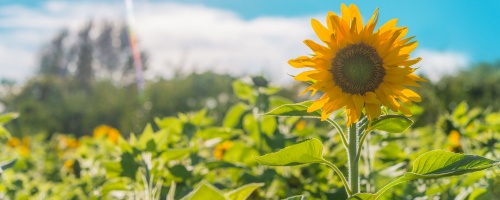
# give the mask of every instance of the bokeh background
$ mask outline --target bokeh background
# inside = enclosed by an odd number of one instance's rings
[[[288,59],[310,52],[302,42],[306,38],[317,39],[309,24],[311,17],[324,21],[327,11],[340,12],[340,2],[335,1],[261,0],[248,1],[238,0],[184,0],[174,1],[136,0],[127,8],[126,1],[57,1],[31,0],[9,1],[0,1],[0,67],[2,111],[17,111],[23,116],[9,126],[22,134],[62,132],[83,135],[91,133],[92,129],[100,124],[109,124],[126,133],[139,130],[155,116],[166,116],[207,107],[222,114],[234,100],[230,83],[234,79],[251,75],[263,76],[273,84],[286,88],[283,95],[298,101],[296,94],[301,86],[289,76],[298,73],[286,64]],[[472,106],[499,108],[495,99],[500,95],[499,74],[500,40],[497,39],[500,26],[496,19],[500,18],[500,3],[496,1],[465,2],[428,0],[411,2],[375,1],[350,1],[345,3],[356,3],[366,21],[377,7],[381,10],[379,24],[393,18],[399,18],[398,25],[409,27],[409,35],[415,35],[420,45],[412,56],[424,58],[416,67],[418,73],[430,80],[421,93],[425,98],[421,106],[432,108],[418,124],[432,123],[435,114],[452,110],[459,102],[466,101]],[[130,40],[133,33],[142,61],[141,76],[137,76]],[[137,82],[143,82],[145,87],[139,86]]]

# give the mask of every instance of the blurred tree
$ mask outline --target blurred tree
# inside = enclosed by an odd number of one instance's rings
[[[64,46],[64,42],[65,42],[68,36],[68,31],[65,29],[60,32],[52,41],[51,43],[42,47],[40,62],[38,73],[44,75],[63,76],[67,75],[67,51]]]
[[[75,76],[78,81],[84,86],[90,85],[90,82],[94,76],[94,72],[92,64],[93,58],[92,51],[93,49],[90,36],[90,32],[92,28],[92,24],[90,21],[87,26],[80,31],[79,35],[79,39],[77,43],[76,43],[78,51],[78,57]]]

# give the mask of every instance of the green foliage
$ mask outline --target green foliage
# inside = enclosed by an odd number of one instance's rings
[[[319,122],[320,112],[306,112],[312,101],[294,103],[288,98],[275,95],[281,92],[266,81],[256,78],[239,80],[227,94],[240,93],[227,99],[239,99],[238,103],[223,103],[217,99],[217,107],[208,107],[203,97],[191,103],[183,102],[175,105],[180,109],[184,103],[187,110],[199,108],[196,112],[176,112],[153,115],[158,107],[145,110],[139,99],[129,98],[125,89],[119,98],[130,99],[129,103],[138,104],[141,115],[133,122],[127,121],[126,126],[137,127],[130,135],[119,135],[115,140],[108,136],[76,138],[68,135],[51,135],[33,134],[23,139],[16,128],[30,120],[36,124],[21,130],[35,130],[37,126],[45,126],[35,120],[36,112],[31,115],[14,120],[17,114],[11,113],[0,116],[0,123],[10,129],[13,137],[0,137],[1,147],[5,152],[0,158],[6,164],[9,160],[9,168],[3,168],[0,194],[11,199],[34,198],[42,197],[60,199],[121,199],[125,198],[176,199],[204,199],[211,197],[218,199],[368,199],[435,198],[448,199],[460,196],[472,199],[490,199],[499,193],[500,181],[495,169],[488,171],[478,171],[498,165],[500,145],[497,139],[500,128],[498,119],[499,113],[491,110],[471,108],[467,103],[459,103],[453,111],[441,115],[438,126],[429,126],[411,129],[412,119],[384,111],[382,116],[370,122],[365,117],[360,120],[359,136],[365,136],[365,145],[359,153],[361,170],[361,190],[367,193],[352,194],[346,186],[347,155],[343,153],[347,131],[336,122],[344,122],[340,112],[326,123]],[[47,79],[58,85],[56,89],[46,86],[49,95],[60,94],[63,98],[72,91],[81,95],[77,97],[68,95],[68,103],[85,105],[90,104],[82,94],[95,94],[108,98],[101,89],[109,89],[110,93],[120,87],[97,81],[86,90],[78,91],[77,86]],[[158,80],[145,88],[159,87],[153,93],[144,95],[158,95],[161,85],[174,80]],[[39,109],[46,109],[40,102],[57,102],[49,96],[32,102]],[[117,109],[120,105],[106,106],[106,100],[100,99],[103,111]],[[85,132],[89,133],[108,117],[103,117],[94,125],[88,125]],[[187,78],[201,85],[200,78],[206,75]],[[468,154],[457,154],[435,149],[447,149]],[[275,166],[294,166],[263,168],[260,164]],[[120,116],[129,111],[121,111],[114,116]],[[183,84],[186,79],[181,78],[176,83]],[[46,127],[51,126],[51,120],[46,120]],[[323,165],[303,165],[316,162]],[[64,121],[61,114],[57,119]],[[407,171],[413,165],[412,173]]]

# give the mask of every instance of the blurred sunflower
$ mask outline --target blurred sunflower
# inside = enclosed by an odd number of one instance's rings
[[[94,130],[93,134],[94,138],[100,138],[106,136],[108,140],[114,144],[118,144],[118,141],[120,136],[120,132],[115,128],[105,125],[101,125],[97,127]]]
[[[29,145],[30,147],[30,142],[29,138],[25,137],[23,137],[21,141],[18,137],[12,137],[7,141],[7,145],[10,147],[18,150],[19,154],[25,157],[29,156],[30,150]]]
[[[401,111],[404,115],[411,116],[410,110],[404,107],[401,103],[411,106],[413,102],[421,102],[421,97],[405,86],[420,86],[416,83],[427,81],[412,73],[416,70],[410,66],[419,62],[422,58],[410,59],[410,54],[417,46],[417,42],[411,40],[415,37],[404,38],[408,31],[406,27],[396,27],[397,19],[392,19],[374,32],[378,19],[378,8],[370,19],[364,26],[358,9],[353,3],[348,7],[343,3],[341,7],[342,17],[332,12],[328,13],[326,20],[327,27],[324,27],[316,18],[311,20],[312,26],[319,39],[324,42],[326,46],[318,44],[311,40],[304,40],[305,44],[315,53],[311,56],[301,56],[288,62],[292,66],[298,68],[309,67],[315,69],[299,73],[294,80],[309,82],[313,84],[300,94],[312,91],[311,97],[319,90],[325,93],[321,98],[317,100],[308,108],[308,112],[312,112],[322,108],[321,120],[326,120],[332,112],[345,106],[349,125],[358,121],[364,108],[370,121],[381,115],[381,104],[396,112]]]
[[[461,135],[457,130],[453,130],[449,133],[448,138],[448,140],[450,145],[449,147],[449,151],[457,153],[462,153],[464,152],[461,144],[460,137],[461,139]]]
[[[213,153],[215,158],[222,160],[225,153],[228,150],[232,147],[232,142],[230,141],[226,141],[222,143],[217,145],[216,146]]]

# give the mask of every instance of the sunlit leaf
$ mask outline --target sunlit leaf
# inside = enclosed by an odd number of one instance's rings
[[[249,85],[239,80],[233,82],[233,91],[236,96],[241,99],[250,101],[255,98],[254,92],[252,86]]]
[[[206,199],[215,200],[227,200],[227,199],[220,190],[216,188],[212,185],[207,183],[203,183],[196,189],[180,200],[208,200]]]
[[[323,162],[323,147],[322,143],[318,140],[313,138],[314,139],[309,139],[287,147],[277,152],[268,154],[262,156],[254,157],[258,162],[263,165],[276,166],[289,166],[305,164],[310,163],[319,163]]]
[[[408,172],[403,176],[387,185],[375,194],[374,194],[372,199],[376,199],[387,190],[398,184],[408,181],[418,179],[431,179],[447,177],[465,174],[474,172],[500,165],[500,161],[491,160],[477,155],[461,154],[454,153],[442,150],[432,150],[434,151],[427,152],[419,156],[414,163],[412,172]]]
[[[242,103],[238,103],[230,108],[228,112],[226,114],[223,121],[223,125],[224,127],[233,128],[237,127],[239,125],[243,115],[247,110],[248,109],[246,105]]]
[[[13,112],[8,112],[10,113],[5,113],[0,115],[0,124],[4,124],[10,121],[19,117],[19,113]]]
[[[372,121],[370,125],[370,129],[373,130],[379,130],[388,132],[393,133],[399,133],[403,132],[413,124],[413,121],[406,117],[402,115],[384,115]]]
[[[161,129],[168,131],[169,133],[173,133],[178,134],[182,133],[182,121],[177,118],[173,117],[165,117],[163,118],[155,118],[154,120],[156,125]]]
[[[160,156],[161,157],[163,161],[167,162],[173,160],[179,160],[189,156],[191,150],[187,148],[183,148],[185,149],[168,149],[163,152]]]
[[[256,190],[265,185],[262,183],[251,183],[238,188],[227,193],[226,192],[226,197],[231,200],[245,200]]]
[[[110,192],[115,191],[126,191],[130,189],[130,188],[127,187],[128,182],[124,179],[118,178],[113,178],[115,179],[111,179],[102,185],[101,191],[103,194],[103,196],[105,196],[109,194]]]
[[[263,132],[269,136],[272,136],[274,133],[276,129],[278,124],[277,123],[276,118],[271,116],[263,116],[262,121],[261,128],[262,132]]]
[[[209,127],[201,130],[196,133],[196,136],[200,138],[208,140],[208,139],[219,138],[224,139],[222,140],[228,139],[236,135],[242,134],[242,131],[238,129],[234,129],[225,127]]]
[[[278,96],[272,96],[270,97],[269,98],[270,108],[275,108],[282,105],[289,104],[293,104],[293,101],[287,98],[282,97]]]
[[[437,178],[458,175],[469,173],[482,170],[496,166],[500,164],[500,161],[495,161],[479,156],[475,155],[461,154],[454,153],[442,150],[434,150],[423,154],[416,159],[413,165],[413,170],[405,175],[407,177],[411,177],[412,179],[421,178]]]
[[[313,101],[305,101],[307,102],[303,102],[294,104],[288,104],[282,105],[274,109],[269,112],[264,114],[265,115],[278,116],[294,116],[309,117],[320,118],[321,116],[321,112],[319,111],[311,112],[307,112],[308,107],[309,107],[312,102]]]

